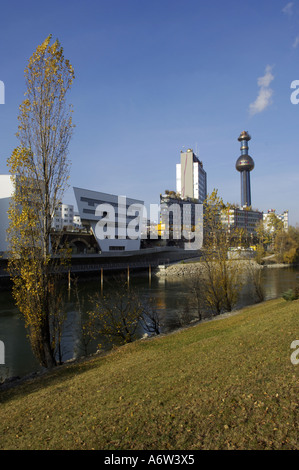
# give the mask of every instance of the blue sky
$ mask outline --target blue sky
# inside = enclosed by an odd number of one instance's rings
[[[216,188],[225,201],[240,203],[240,177],[235,168],[235,162],[241,152],[237,138],[242,130],[250,132],[249,152],[255,162],[255,168],[251,174],[252,206],[260,210],[276,209],[278,213],[289,208],[291,225],[299,224],[298,189],[299,185],[298,150],[299,106],[291,103],[291,82],[299,79],[299,1],[273,0],[111,0],[69,0],[48,2],[12,0],[1,4],[0,59],[0,79],[5,83],[5,104],[0,106],[0,173],[7,173],[6,160],[18,143],[16,138],[18,106],[22,103],[25,86],[23,70],[34,50],[50,33],[62,43],[65,55],[73,65],[76,77],[68,99],[74,106],[75,132],[70,146],[71,172],[70,185],[141,199],[148,204],[159,204],[159,195],[166,189],[175,189],[175,165],[179,162],[181,149],[194,148],[208,173],[208,193]],[[71,188],[66,194],[64,202],[75,203]]]

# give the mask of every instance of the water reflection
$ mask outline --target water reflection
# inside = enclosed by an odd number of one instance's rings
[[[190,304],[190,279],[183,277],[176,278],[164,277],[159,278],[153,275],[149,278],[148,273],[140,274],[130,276],[130,286],[137,289],[142,295],[152,300],[162,319],[162,331],[166,332],[181,325],[186,319],[197,318],[196,306]],[[19,315],[9,291],[1,291],[0,296],[0,339],[5,343],[5,365],[0,365],[0,380],[11,376],[23,376],[39,369],[39,365],[33,357],[22,319]],[[79,312],[76,294],[73,288],[69,291],[66,283],[65,301],[67,316],[63,338],[63,359],[66,360],[93,352],[97,349],[98,342],[104,343],[103,337],[87,345],[82,343],[81,325],[86,315],[86,311],[90,308],[90,298],[96,293],[101,294],[101,278],[80,279],[78,288],[81,310]],[[266,268],[262,272],[266,300],[279,296],[288,289],[295,287],[299,268]],[[243,288],[236,308],[255,303],[252,285],[247,281]],[[113,277],[105,278],[103,288],[106,292],[114,288]]]

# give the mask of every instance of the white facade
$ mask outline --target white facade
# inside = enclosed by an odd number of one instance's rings
[[[14,184],[11,175],[0,175],[0,252],[6,252],[8,248],[7,236],[6,232],[9,226],[8,211],[11,199],[14,193]],[[64,204],[60,204],[53,217],[52,222],[52,227],[56,230],[61,230],[65,227],[74,228],[82,228],[81,221],[79,214],[74,215],[74,209],[72,205]]]
[[[279,214],[277,215],[279,219],[283,222],[283,226],[285,231],[288,231],[289,225],[289,211],[287,210],[282,213],[284,214]]]
[[[199,163],[201,162],[194,162],[193,165],[194,182],[193,183],[194,198],[199,200],[200,203],[203,203],[207,196],[206,174],[205,170],[203,170],[202,164]]]
[[[8,248],[7,237],[6,231],[7,231],[9,225],[8,214],[9,205],[14,191],[14,184],[12,180],[11,175],[0,175],[0,252],[6,252]]]
[[[129,251],[135,251],[140,249],[141,234],[143,229],[142,225],[144,204],[143,201],[115,195],[79,188],[74,188],[79,214],[83,225],[91,228],[102,252]]]
[[[263,220],[265,229],[271,231],[269,232],[274,231],[274,227],[270,225],[270,220],[273,214],[280,220],[283,222],[283,227],[285,231],[288,231],[289,225],[289,212],[290,211],[286,210],[281,214],[276,214],[276,210],[275,209],[271,209],[267,211],[269,212],[263,214]]]
[[[65,227],[69,229],[80,228],[82,227],[81,220],[79,215],[74,213],[74,206],[69,204],[60,204],[56,210],[52,220],[52,227],[56,230],[61,230]]]
[[[183,198],[187,197],[198,200],[199,203],[203,203],[207,196],[207,176],[202,163],[193,152],[192,149],[188,149],[187,152],[181,152],[181,163],[176,164],[176,192]]]
[[[176,192],[179,194],[181,194],[181,164],[176,164]]]
[[[73,222],[74,228],[78,228],[79,229],[83,227],[82,224],[80,216],[78,213],[74,213]]]

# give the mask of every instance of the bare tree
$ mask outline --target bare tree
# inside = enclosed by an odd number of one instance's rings
[[[83,326],[85,335],[94,340],[100,337],[105,337],[114,344],[124,344],[134,341],[137,337],[137,333],[144,310],[144,306],[142,300],[135,290],[128,287],[127,283],[114,281],[114,286],[112,291],[108,292],[104,295],[98,294],[94,296],[90,299],[91,307],[87,312],[87,319]]]
[[[190,280],[189,288],[190,298],[190,305],[195,309],[197,318],[200,322],[203,318],[205,307],[205,281],[203,276],[198,274],[198,275]]]
[[[249,280],[249,281],[252,285],[254,294],[257,299],[258,302],[261,302],[265,300],[265,290],[264,286],[262,273],[262,269],[259,265],[254,263],[255,262],[249,262],[247,266],[247,272]]]
[[[140,319],[140,323],[142,327],[145,332],[151,335],[158,335],[161,333],[162,323],[162,317],[153,300],[149,299],[150,300],[143,300],[143,311]]]

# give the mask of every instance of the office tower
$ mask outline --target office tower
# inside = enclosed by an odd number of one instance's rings
[[[181,162],[176,165],[176,191],[180,194],[181,198],[189,198],[197,200],[199,203],[203,203],[207,196],[207,176],[205,171],[203,168],[203,164],[194,153],[192,149],[188,149],[187,152],[181,151]]]

